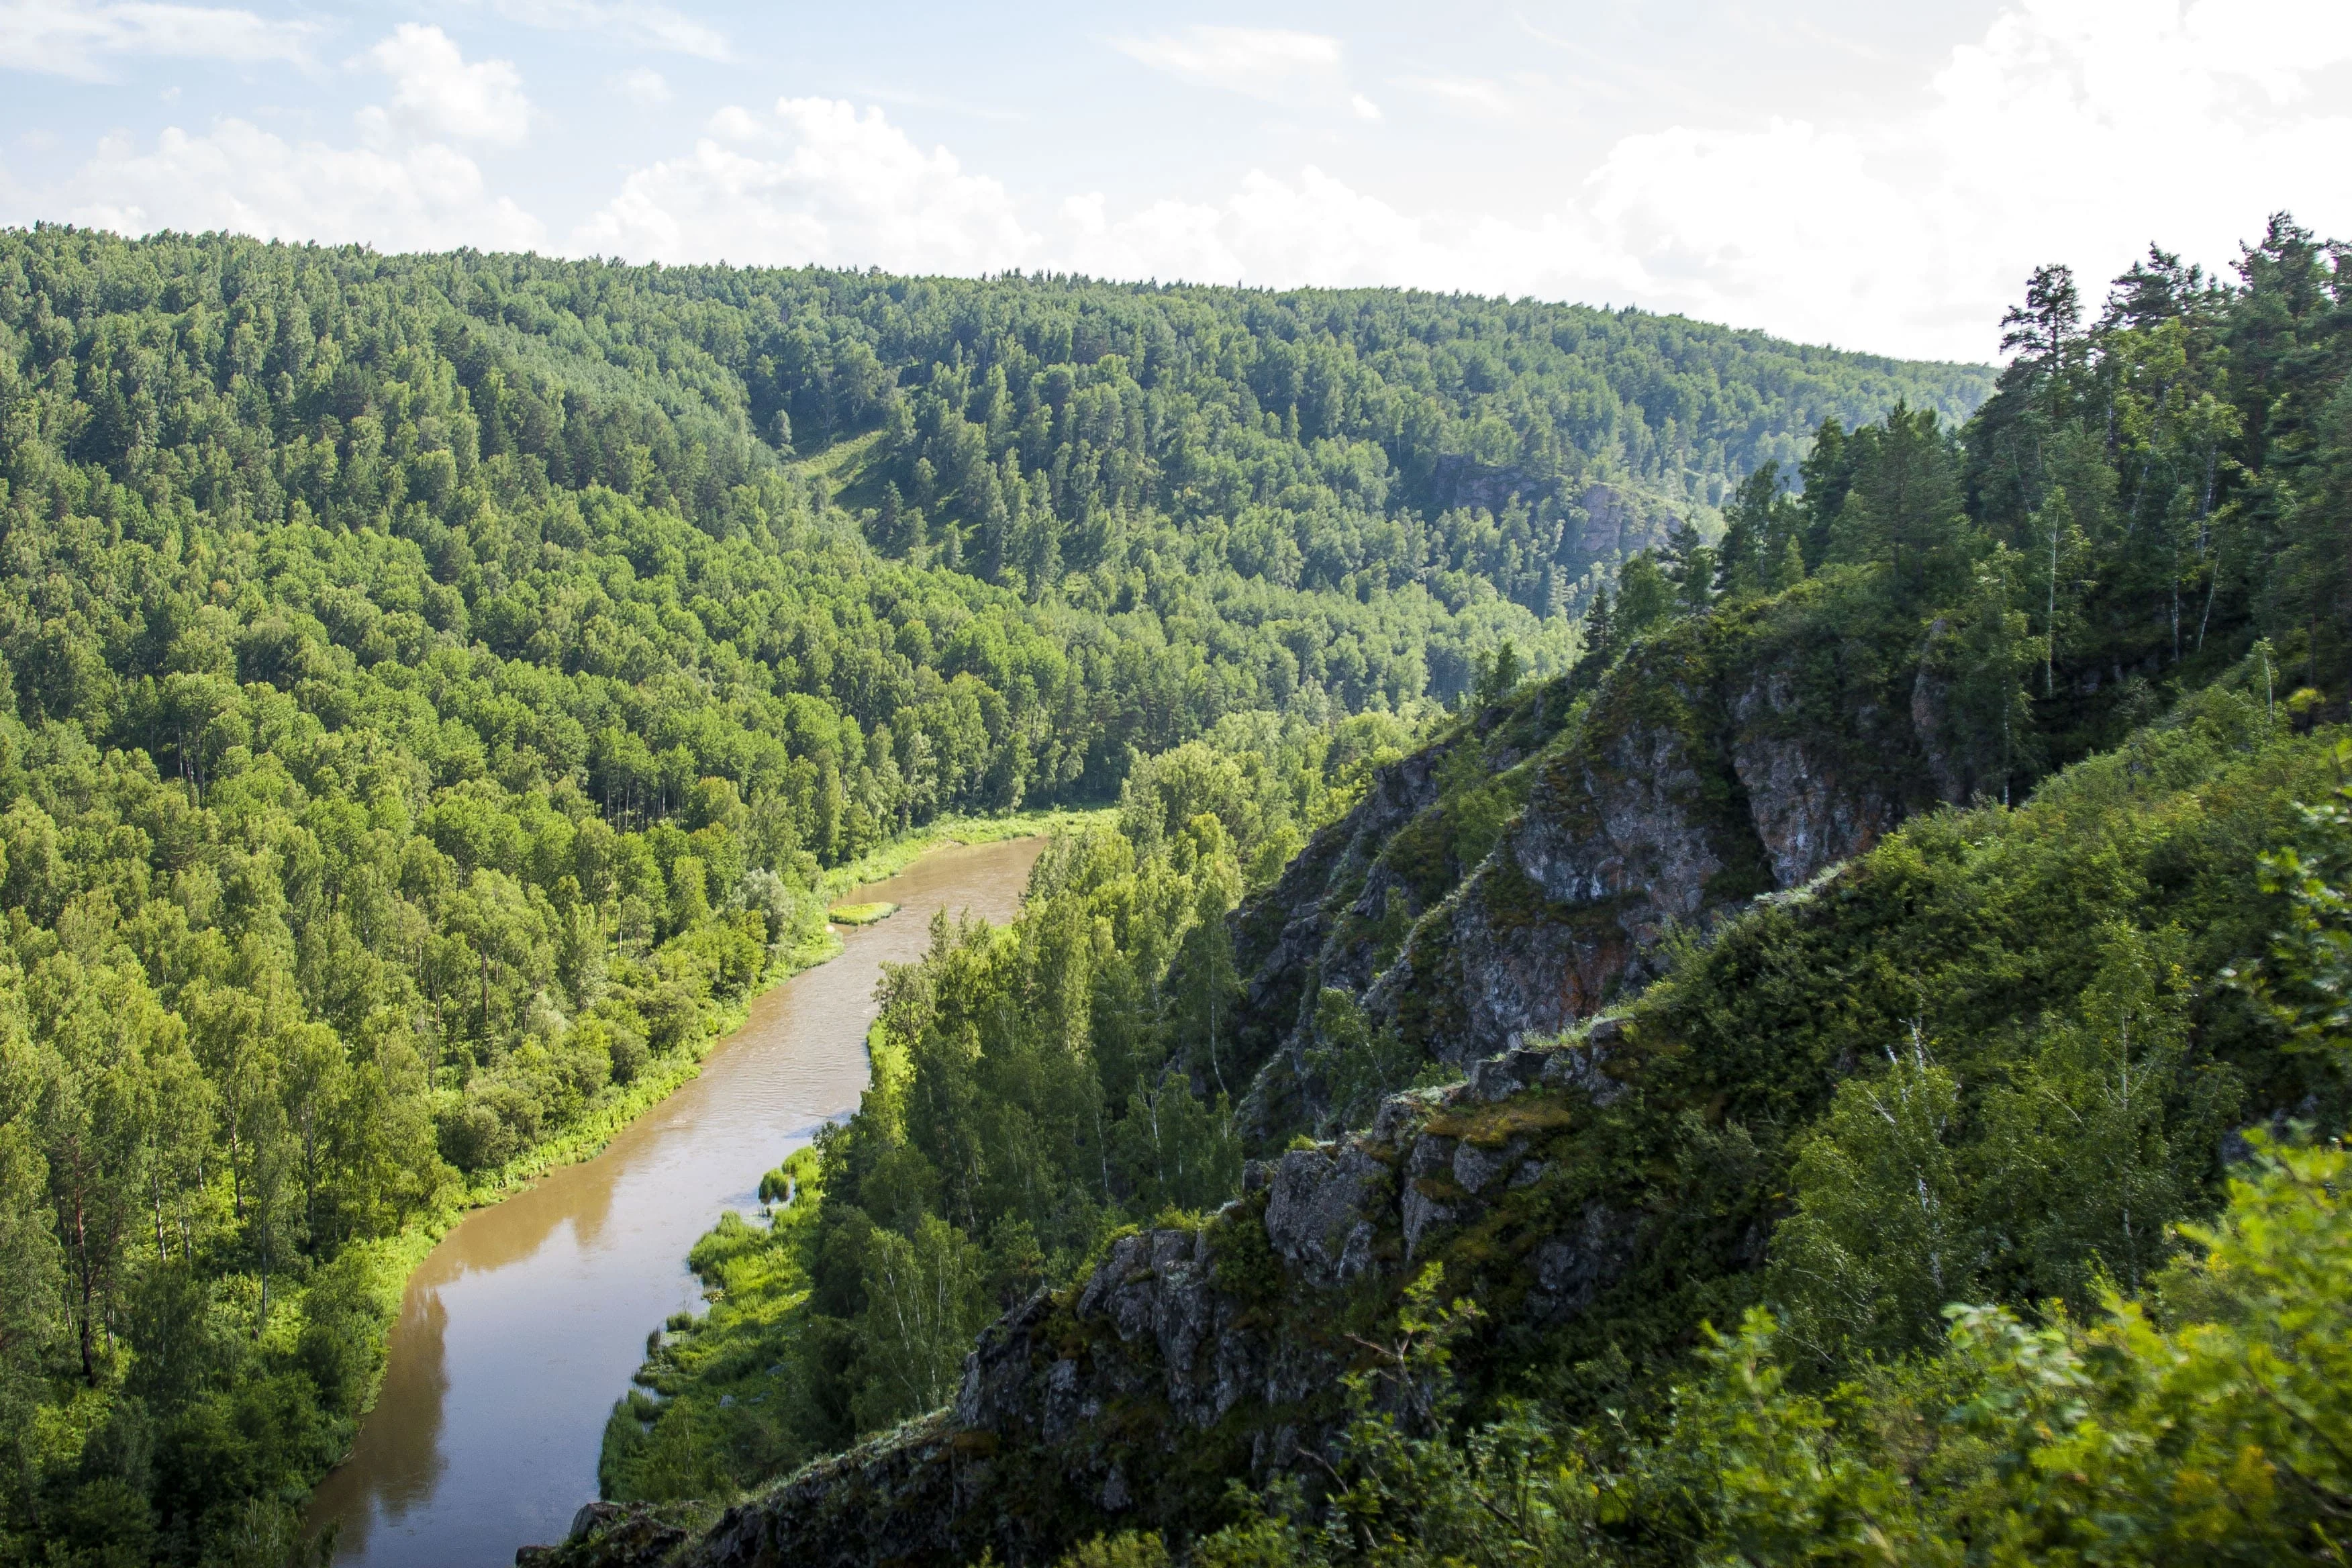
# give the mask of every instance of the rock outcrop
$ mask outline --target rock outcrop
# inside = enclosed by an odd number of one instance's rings
[[[1524,691],[1513,701],[1473,715],[1430,745],[1376,772],[1363,797],[1346,816],[1318,832],[1271,889],[1245,902],[1233,916],[1236,958],[1245,980],[1236,1042],[1244,1072],[1255,1072],[1278,1052],[1311,1039],[1318,997],[1328,987],[1355,997],[1368,992],[1394,957],[1415,921],[1449,895],[1482,859],[1524,796],[1531,759],[1556,737],[1570,708],[1566,682],[1553,682]],[[1323,1105],[1299,1105],[1283,1097],[1294,1081],[1288,1075],[1260,1076],[1244,1117],[1267,1144],[1316,1123]]]
[[[1326,989],[1346,994],[1394,1062],[1465,1064],[1567,1028],[1649,979],[1662,946],[1677,932],[1700,931],[1757,895],[1796,888],[1870,846],[1913,811],[1958,795],[1969,781],[1948,763],[1943,694],[1914,633],[1891,626],[1877,641],[1829,628],[1872,625],[1826,584],[1756,608],[1683,623],[1638,647],[1576,708],[1564,682],[1386,770],[1354,814],[1325,831],[1278,885],[1236,912],[1236,934],[1258,1032],[1245,1123],[1263,1147],[1344,1110],[1332,1088],[1332,1042],[1318,1037],[1317,1003]],[[1514,814],[1482,859],[1463,865],[1411,852],[1446,835],[1429,826],[1455,806],[1451,789],[1507,783]],[[1517,736],[1519,751],[1496,753],[1489,733]]]
[[[525,1546],[516,1552],[517,1568],[660,1568],[710,1525],[717,1511],[711,1505],[698,1503],[657,1507],[642,1503],[623,1505],[597,1500],[577,1510],[565,1541],[553,1546]]]
[[[1551,541],[1552,560],[1574,582],[1595,571],[1610,576],[1625,558],[1640,551],[1664,547],[1686,508],[1657,491],[1635,485],[1537,475],[1511,467],[1489,467],[1465,456],[1451,454],[1439,458],[1428,483],[1428,503],[1439,510],[1463,507],[1482,509],[1498,517],[1515,501],[1559,522],[1558,536]]]
[[[1575,1043],[1506,1054],[1448,1089],[1392,1097],[1367,1131],[1249,1164],[1244,1194],[1199,1228],[1159,1228],[1124,1236],[1075,1288],[1038,1295],[990,1327],[969,1359],[956,1405],[788,1478],[757,1500],[730,1510],[680,1561],[719,1568],[852,1568],[884,1561],[912,1564],[973,1561],[986,1550],[1006,1563],[1046,1561],[1081,1538],[1127,1527],[1181,1531],[1213,1515],[1226,1479],[1314,1472],[1347,1411],[1342,1378],[1367,1366],[1404,1283],[1432,1263],[1475,1291],[1494,1325],[1540,1328],[1576,1313],[1622,1276],[1641,1243],[1642,1218],[1584,1192],[1554,1155],[1580,1118],[1621,1092],[1610,1068],[1623,1034],[1607,1026]]]

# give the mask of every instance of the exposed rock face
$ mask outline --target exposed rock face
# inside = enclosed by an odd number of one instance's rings
[[[1267,892],[1244,903],[1233,916],[1237,955],[1247,975],[1241,1047],[1259,1060],[1291,1029],[1327,969],[1336,976],[1362,972],[1370,958],[1330,942],[1334,927],[1346,913],[1365,920],[1377,918],[1398,878],[1378,872],[1381,850],[1402,828],[1439,802],[1439,770],[1458,741],[1424,749],[1377,771],[1363,797],[1346,817],[1319,830]],[[1370,974],[1362,974],[1358,988],[1370,984]]]
[[[1540,763],[1526,809],[1494,853],[1441,912],[1417,928],[1401,957],[1370,992],[1367,1010],[1434,1058],[1461,1064],[1558,1029],[1594,1010],[1669,928],[1701,917],[1720,872],[1748,847],[1727,839],[1707,807],[1712,760],[1688,721],[1690,692],[1669,685],[1675,712],[1667,722],[1643,721],[1601,735],[1588,716],[1585,746],[1572,745]]]
[[[684,1561],[718,1567],[850,1568],[884,1561],[916,1564],[971,1561],[988,1549],[1007,1563],[1046,1561],[1083,1536],[1122,1528],[1172,1527],[1204,1517],[1226,1479],[1309,1468],[1344,1415],[1339,1379],[1368,1360],[1357,1332],[1372,1335],[1411,1273],[1473,1240],[1475,1257],[1524,1259],[1484,1293],[1496,1323],[1556,1323],[1622,1277],[1640,1245],[1640,1220],[1568,1189],[1546,1150],[1576,1110],[1619,1092],[1607,1069],[1617,1037],[1606,1027],[1574,1046],[1513,1053],[1484,1064],[1454,1089],[1391,1098],[1367,1133],[1250,1163],[1244,1194],[1201,1230],[1159,1229],[1129,1236],[1074,1289],[1038,1295],[990,1327],[969,1359],[956,1405],[789,1478],[759,1500],[730,1510]]]
[[[646,1504],[620,1505],[599,1501],[587,1504],[577,1510],[565,1541],[554,1546],[527,1546],[517,1550],[517,1568],[656,1568],[689,1540],[694,1527],[709,1521],[702,1504],[660,1510]]]
[[[1280,1051],[1299,1057],[1313,1034],[1316,1003],[1326,986],[1357,996],[1370,990],[1415,922],[1462,881],[1494,837],[1461,821],[1465,784],[1486,784],[1515,805],[1524,763],[1556,735],[1569,708],[1564,685],[1557,683],[1528,691],[1508,707],[1488,710],[1426,748],[1377,771],[1363,798],[1348,816],[1318,831],[1274,888],[1245,902],[1233,916],[1236,956],[1246,980],[1236,1039],[1244,1072],[1254,1072]],[[1258,1074],[1243,1116],[1266,1143],[1318,1120],[1319,1102],[1300,1099],[1297,1073]]]
[[[1562,1030],[1650,977],[1654,953],[1673,931],[1703,928],[1758,894],[1794,888],[1867,848],[1913,810],[1958,795],[1968,783],[1948,760],[1942,689],[1922,647],[1879,647],[1825,628],[1865,623],[1843,610],[1823,616],[1828,591],[1791,595],[1763,610],[1684,623],[1634,650],[1570,721],[1565,699],[1549,702],[1550,727],[1531,725],[1522,805],[1489,854],[1446,887],[1394,874],[1400,847],[1448,807],[1448,773],[1475,736],[1458,735],[1390,771],[1351,817],[1333,826],[1281,882],[1236,915],[1239,947],[1254,963],[1247,994],[1259,1023],[1252,1060],[1264,1060],[1244,1121],[1262,1143],[1325,1121],[1334,1107],[1318,1059],[1314,1004],[1324,987],[1345,991],[1408,1059],[1463,1064]],[[1412,921],[1408,937],[1385,948],[1365,939],[1384,912]],[[1250,939],[1278,927],[1282,940]]]
[[[1577,497],[1571,521],[1575,525],[1572,540],[1563,541],[1562,562],[1580,571],[1597,565],[1611,568],[1639,551],[1664,547],[1679,518],[1678,510],[1664,498],[1651,493],[1598,482],[1587,484]]]
[[[1806,732],[1794,682],[1786,669],[1758,671],[1729,705],[1736,727],[1730,762],[1749,803],[1751,822],[1780,889],[1802,885],[1826,866],[1864,852],[1900,821],[1906,803],[1870,773],[1858,777],[1839,754],[1844,747],[1826,747]],[[1864,738],[1881,735],[1887,728],[1885,710],[1865,703],[1852,714],[1853,733]],[[1904,738],[1898,734],[1883,737],[1899,746]]]

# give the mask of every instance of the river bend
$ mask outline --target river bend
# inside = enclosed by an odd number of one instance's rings
[[[1042,838],[933,851],[899,876],[849,895],[903,906],[881,924],[845,931],[843,954],[757,997],[744,1026],[713,1048],[699,1076],[625,1129],[595,1158],[560,1169],[456,1226],[411,1277],[389,1343],[383,1388],[348,1458],[315,1492],[311,1521],[340,1525],[335,1563],[374,1568],[467,1568],[511,1563],[517,1545],[560,1540],[578,1506],[594,1496],[596,1458],[606,1417],[644,1354],[649,1331],[700,1297],[683,1258],[725,1208],[756,1211],[759,1177],[855,1106],[869,1075],[864,1042],[881,965],[920,956],[934,910],[966,911],[1002,922],[1015,914]]]

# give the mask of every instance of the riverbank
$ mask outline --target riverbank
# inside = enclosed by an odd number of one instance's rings
[[[357,1419],[362,1424],[381,1394],[384,1348],[411,1277],[433,1250],[467,1214],[503,1202],[559,1168],[592,1159],[621,1134],[698,1078],[711,1052],[742,1027],[761,995],[835,957],[844,950],[840,936],[828,929],[821,937],[778,952],[761,981],[724,1008],[714,1008],[698,1036],[646,1066],[635,1081],[617,1088],[568,1128],[467,1184],[450,1183],[434,1206],[393,1237],[352,1248],[364,1258],[378,1319],[376,1364]],[[952,845],[984,845],[1080,829],[1110,815],[1107,809],[1088,812],[1043,811],[992,817],[941,819],[825,873],[811,895],[823,905],[857,888],[898,876],[926,855]]]
[[[840,954],[843,944],[838,934],[828,928],[822,937],[779,952],[763,977],[740,997],[716,1010],[699,1037],[654,1063],[572,1128],[522,1152],[492,1173],[484,1173],[467,1185],[465,1198],[435,1232],[435,1239],[467,1211],[497,1202],[555,1167],[595,1156],[619,1131],[697,1077],[710,1050],[742,1026],[754,1002],[767,991]],[[1115,817],[1116,807],[1089,810],[1042,810],[995,816],[944,816],[823,873],[812,895],[822,907],[857,888],[898,876],[921,857],[951,844],[981,845],[1073,831]]]

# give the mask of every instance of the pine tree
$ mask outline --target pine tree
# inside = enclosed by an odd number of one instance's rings
[[[2104,324],[2113,329],[2145,330],[2185,315],[2208,289],[2202,268],[2193,264],[2183,265],[2179,257],[2151,244],[2146,262],[2137,262],[2113,281]]]
[[[1816,431],[1812,446],[1801,465],[1806,521],[1802,537],[1802,552],[1808,572],[1816,570],[1830,558],[1831,534],[1853,482],[1854,459],[1853,447],[1840,421],[1833,416],[1824,419]]]
[[[1931,409],[1911,410],[1899,403],[1882,424],[1859,430],[1847,445],[1853,460],[1850,488],[1830,530],[1830,557],[1843,563],[1885,563],[1889,595],[1897,605],[1914,608],[1965,584],[1966,561],[1962,547],[1967,524],[1958,485],[1957,456]]]
[[[1673,616],[1675,601],[1675,588],[1652,552],[1642,551],[1628,558],[1620,568],[1616,617],[1618,637],[1627,645]]]
[[[1718,567],[1717,551],[1706,544],[1696,526],[1687,519],[1678,520],[1670,532],[1660,570],[1674,587],[1675,603],[1685,615],[1704,614],[1712,601]]]
[[[2049,400],[2053,416],[2062,411],[2057,402],[2065,395],[2065,380],[2082,349],[2080,297],[2070,268],[2061,264],[2036,268],[2028,279],[2025,303],[2010,308],[2002,320],[2001,351],[2017,353],[2017,360]]]
[[[1609,588],[1603,584],[1596,587],[1582,621],[1582,648],[1578,668],[1604,668],[1617,651],[1613,612]]]
[[[1785,530],[1793,509],[1783,495],[1780,464],[1769,459],[1742,482],[1727,511],[1727,530],[1718,545],[1717,589],[1724,596],[1735,599],[1752,596],[1768,590],[1782,542],[1775,534]]]

